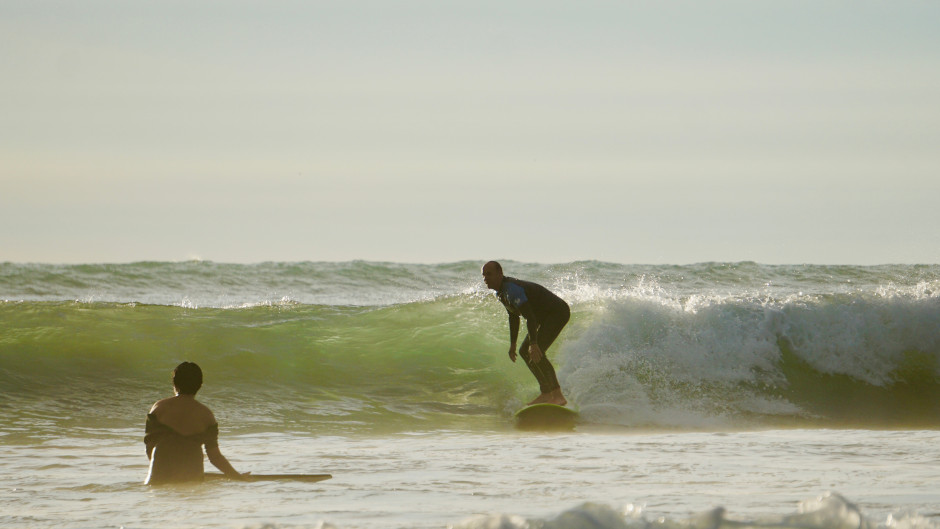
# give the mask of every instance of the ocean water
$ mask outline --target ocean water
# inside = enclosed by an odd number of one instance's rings
[[[504,261],[506,274],[542,283],[572,305],[572,320],[549,352],[571,406],[581,412],[572,432],[519,431],[511,414],[538,391],[525,366],[509,362],[506,313],[480,280],[480,261],[429,265],[365,262],[228,264],[194,261],[100,265],[0,264],[0,527],[174,527],[497,528],[940,527],[940,266],[770,266],[753,263],[707,263],[684,266],[648,266],[587,262],[547,265]],[[239,470],[260,473],[332,473],[334,479],[320,483],[222,482],[154,488],[143,486],[147,463],[142,440],[145,415],[153,401],[171,395],[170,370],[183,359],[200,363],[206,375],[199,397],[220,419],[222,451]]]

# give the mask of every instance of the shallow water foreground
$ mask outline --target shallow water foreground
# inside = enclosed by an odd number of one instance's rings
[[[787,527],[940,527],[940,433],[932,431],[792,430],[722,433],[685,433],[575,432],[570,434],[440,431],[376,436],[321,437],[293,434],[245,434],[226,437],[222,448],[239,469],[259,472],[333,473],[334,479],[320,483],[264,482],[215,482],[196,485],[150,488],[141,484],[146,472],[146,459],[138,430],[111,430],[102,434],[27,440],[8,434],[0,452],[0,474],[6,477],[0,526],[42,528],[124,527],[129,528],[334,527],[345,529],[536,527],[561,528],[782,526]],[[820,503],[811,500],[833,492]]]

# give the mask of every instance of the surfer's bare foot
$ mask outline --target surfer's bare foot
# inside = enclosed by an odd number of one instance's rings
[[[531,401],[527,405],[529,406],[542,403],[550,402],[550,397],[551,393],[543,393]]]
[[[535,404],[546,403],[555,404],[561,406],[566,406],[567,401],[559,388],[550,392],[541,394],[532,401],[527,404],[530,406]]]
[[[561,406],[565,406],[567,403],[567,401],[563,395],[560,388],[558,388],[547,394],[548,399],[544,401],[550,403],[555,404]]]

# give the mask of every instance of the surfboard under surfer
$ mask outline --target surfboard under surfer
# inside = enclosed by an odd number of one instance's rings
[[[509,356],[511,361],[516,362],[517,340],[520,323],[520,316],[526,319],[527,335],[518,349],[518,353],[525,361],[530,370],[539,382],[541,394],[528,404],[550,403],[564,406],[567,402],[562,393],[554,368],[547,357],[546,352],[570,319],[570,308],[565,301],[541,285],[504,276],[501,265],[495,261],[490,261],[482,266],[483,279],[487,287],[495,291],[498,299],[505,307],[509,316],[510,345]]]
[[[238,479],[245,475],[236,471],[220,451],[218,441],[218,424],[211,410],[195,399],[195,394],[201,387],[203,380],[201,368],[193,362],[183,362],[173,370],[173,385],[177,395],[156,402],[147,416],[144,439],[150,467],[145,484],[158,484],[202,481],[204,477],[202,446],[204,445],[209,461],[229,478]]]

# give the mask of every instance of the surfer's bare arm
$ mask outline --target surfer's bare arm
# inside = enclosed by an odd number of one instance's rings
[[[221,452],[218,446],[210,448],[206,448],[206,453],[210,462],[219,470],[228,477],[237,479],[242,477],[243,475],[234,469],[234,468]]]
[[[215,442],[206,444],[206,453],[210,462],[219,470],[224,474],[230,478],[238,479],[242,476],[230,463],[221,452],[217,440]],[[206,419],[217,425],[214,415],[208,407],[204,407],[204,412],[207,414]],[[216,425],[216,430],[219,428]]]

